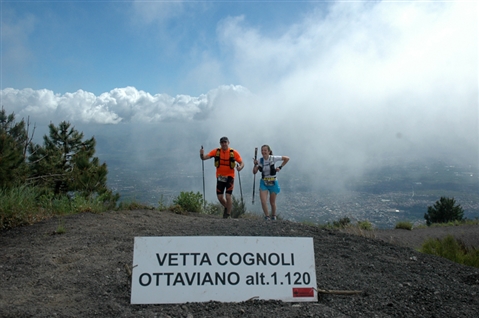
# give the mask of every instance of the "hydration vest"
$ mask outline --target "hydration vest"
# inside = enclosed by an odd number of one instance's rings
[[[270,166],[270,176],[275,176],[276,174],[276,170],[274,165],[274,161],[272,159]],[[264,175],[263,169],[264,159],[262,158],[260,158],[260,164],[258,168],[258,169],[262,174],[262,178],[266,177]]]
[[[229,165],[231,169],[234,169],[236,165],[235,159],[234,152],[233,148],[230,148]],[[215,160],[214,164],[217,169],[220,165],[220,158],[221,148],[217,148],[216,154],[215,156]]]

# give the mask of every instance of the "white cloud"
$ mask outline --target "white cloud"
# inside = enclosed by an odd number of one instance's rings
[[[117,88],[109,92],[96,96],[92,93],[79,90],[73,93],[68,93],[61,95],[45,89],[39,90],[25,89],[21,90],[9,88],[0,91],[2,101],[8,113],[14,112],[21,117],[29,116],[33,119],[45,122],[66,120],[72,122],[110,124],[116,124],[120,122],[129,122],[141,124],[168,121],[174,121],[187,122],[196,119],[204,119],[208,117],[208,113],[217,108],[224,107],[225,101],[237,96],[247,96],[248,90],[238,86],[222,86],[198,97],[178,94],[175,98],[165,94],[152,95],[133,87]]]
[[[261,30],[247,25],[247,17],[226,18],[218,29],[219,38],[234,58],[231,67],[243,84],[258,96],[256,116],[262,119],[250,118],[247,127],[256,126],[263,142],[277,143],[297,154],[304,153],[303,163],[325,173],[331,172],[331,168],[341,169],[347,167],[360,173],[371,156],[387,154],[411,156],[453,155],[477,163],[479,137],[478,130],[478,28],[478,3],[466,2],[388,2],[366,3],[337,2],[328,12],[314,12],[304,21],[293,26],[284,34],[274,37],[263,34]]]
[[[323,12],[315,12],[299,24],[294,25],[286,32],[278,37],[274,38],[263,35],[260,30],[246,26],[245,17],[226,18],[218,28],[219,37],[234,57],[232,65],[243,85],[255,91],[264,87],[277,84],[283,80],[308,85],[308,81],[301,81],[299,76],[321,79],[327,77],[327,81],[337,81],[349,91],[370,93],[364,89],[375,88],[379,91],[391,94],[391,90],[402,90],[405,86],[417,90],[417,85],[429,84],[431,80],[447,71],[455,73],[446,75],[464,76],[467,66],[477,53],[477,4],[469,3],[408,3],[381,2],[376,4],[364,3],[341,3],[334,4],[325,18]]]

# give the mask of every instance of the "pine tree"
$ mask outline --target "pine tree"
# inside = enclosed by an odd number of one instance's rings
[[[32,178],[36,184],[44,186],[53,190],[55,194],[65,194],[70,192],[74,192],[83,196],[90,198],[95,195],[106,195],[109,200],[117,200],[119,195],[113,196],[106,186],[107,176],[107,168],[106,164],[100,164],[99,159],[94,157],[96,142],[94,137],[84,140],[84,134],[79,132],[67,122],[63,121],[57,127],[51,123],[49,126],[49,136],[44,136],[44,146],[39,146],[31,147],[29,160],[32,166]]]
[[[15,114],[13,113],[7,116],[4,108],[2,107],[0,114],[0,188],[9,188],[24,183],[28,173],[25,159],[27,146],[30,142],[24,119],[16,124],[15,119]]]
[[[463,220],[464,209],[460,205],[456,205],[456,202],[454,198],[441,197],[440,200],[435,202],[434,206],[429,206],[428,211],[424,216],[425,219],[428,226],[434,223],[445,223],[453,221],[459,221]]]

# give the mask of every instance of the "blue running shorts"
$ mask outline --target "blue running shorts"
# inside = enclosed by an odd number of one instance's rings
[[[263,179],[260,179],[260,190],[263,191],[269,191],[270,193],[274,193],[279,194],[280,192],[280,188],[279,184],[277,180],[275,180],[273,185],[270,186],[266,185]]]

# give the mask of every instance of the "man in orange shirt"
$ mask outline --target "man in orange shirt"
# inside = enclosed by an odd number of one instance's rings
[[[203,149],[200,149],[200,158],[203,160],[214,158],[215,160],[217,185],[216,183],[216,189],[218,201],[223,205],[224,209],[223,218],[230,218],[232,206],[232,194],[234,186],[235,168],[239,171],[243,170],[244,164],[240,155],[237,151],[229,147],[229,141],[227,137],[222,137],[220,140],[220,148],[214,149],[205,155]],[[224,197],[224,193],[226,193],[226,198]]]

